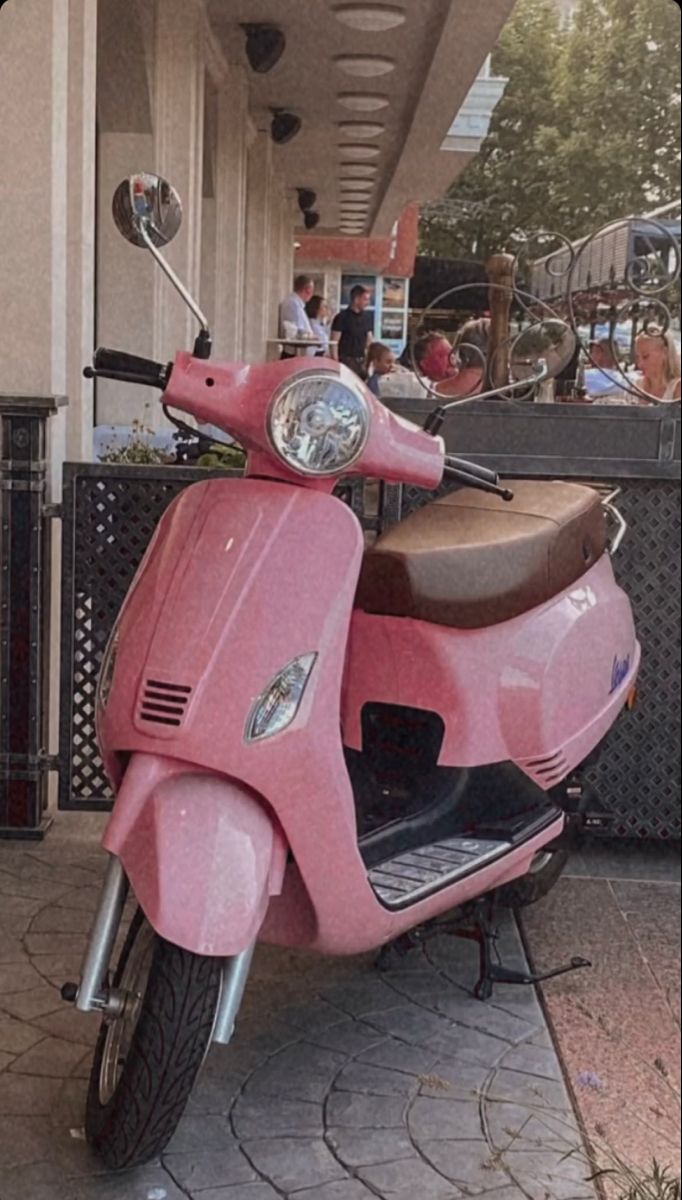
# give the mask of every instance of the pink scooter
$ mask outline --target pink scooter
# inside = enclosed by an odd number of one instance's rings
[[[95,353],[93,374],[159,387],[165,404],[233,434],[249,453],[245,479],[210,478],[185,490],[163,516],[121,612],[103,662],[96,704],[100,746],[117,799],[104,839],[109,867],[79,983],[64,986],[64,998],[103,1016],[87,1105],[86,1134],[111,1168],[130,1166],[158,1154],[174,1132],[210,1044],[230,1041],[256,946],[261,941],[333,955],[356,955],[429,934],[448,913],[452,928],[473,917],[483,948],[478,995],[488,996],[492,983],[533,981],[490,964],[492,907],[480,898],[504,893],[518,904],[536,898],[555,882],[565,862],[564,832],[580,800],[566,782],[601,741],[633,693],[640,655],[628,600],[614,581],[604,505],[596,491],[569,483],[515,482],[513,498],[491,473],[447,458],[442,440],[388,412],[350,371],[332,361],[307,358],[256,366],[208,361],[209,333],[200,310],[188,300],[203,326],[192,353],[181,352],[169,367],[106,349]],[[446,475],[466,486],[416,512],[366,548],[359,521],[333,491],[341,477],[366,476],[435,490]],[[187,294],[157,249],[179,227],[179,203],[170,186],[152,176],[135,176],[117,190],[114,215],[128,239],[149,247],[182,295]],[[139,905],[116,967],[110,966],[129,886]]]

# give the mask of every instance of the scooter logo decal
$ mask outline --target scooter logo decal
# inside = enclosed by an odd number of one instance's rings
[[[629,654],[624,660],[620,660],[617,655],[614,659],[612,670],[610,695],[615,693],[627,677],[630,671],[631,659]]]

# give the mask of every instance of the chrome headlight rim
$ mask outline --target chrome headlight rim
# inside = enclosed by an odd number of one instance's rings
[[[269,445],[278,460],[297,474],[307,478],[330,479],[346,474],[351,468],[355,466],[365,452],[371,431],[371,408],[366,391],[360,380],[347,368],[341,365],[341,370],[337,372],[323,369],[308,369],[296,373],[279,385],[268,406],[266,421],[266,429]],[[302,382],[313,382],[334,383],[343,387],[353,394],[364,410],[365,420],[361,439],[352,456],[341,465],[337,465],[332,468],[317,469],[293,462],[284,456],[275,441],[273,434],[273,417],[278,404],[286,394]]]

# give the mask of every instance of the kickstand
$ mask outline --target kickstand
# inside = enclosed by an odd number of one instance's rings
[[[577,970],[591,968],[592,963],[581,957],[574,957],[569,964],[544,973],[531,973],[508,968],[493,960],[499,935],[496,921],[498,909],[498,898],[496,893],[492,893],[473,904],[471,925],[450,929],[451,935],[475,941],[479,945],[480,965],[479,979],[474,989],[474,996],[483,1002],[492,998],[495,983],[522,986],[532,986]]]
[[[473,993],[476,998],[484,1002],[492,998],[495,983],[522,986],[532,986],[578,970],[591,968],[592,963],[581,957],[574,957],[569,964],[547,972],[537,974],[508,968],[495,961],[497,943],[499,935],[497,923],[498,907],[498,895],[494,892],[474,902],[462,912],[459,920],[435,920],[402,936],[395,941],[384,946],[377,960],[377,968],[384,973],[390,970],[395,955],[402,959],[412,950],[432,939],[444,934],[476,942],[479,948],[479,977]]]

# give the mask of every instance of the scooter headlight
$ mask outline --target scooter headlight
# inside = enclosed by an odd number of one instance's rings
[[[292,469],[306,476],[334,476],[346,470],[357,461],[365,448],[370,428],[370,408],[362,386],[346,368],[341,374],[330,372],[308,372],[291,379],[278,390],[271,405],[268,423],[269,436],[278,456]]]

